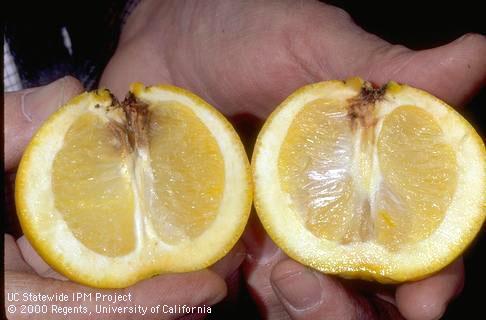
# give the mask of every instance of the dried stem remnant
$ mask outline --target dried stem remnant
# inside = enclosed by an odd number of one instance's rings
[[[126,123],[125,125],[128,138],[130,144],[134,150],[138,150],[141,148],[146,148],[148,145],[148,137],[147,133],[149,117],[149,112],[147,104],[137,99],[130,91],[120,106],[122,107],[126,117]]]
[[[120,147],[128,153],[139,152],[140,150],[148,148],[148,137],[149,113],[148,104],[145,103],[136,98],[130,91],[125,99],[120,103],[115,96],[110,93],[111,99],[111,104],[106,107],[106,113],[110,112],[110,110],[119,109],[123,110],[125,116],[117,120],[113,119],[109,121],[108,125]]]

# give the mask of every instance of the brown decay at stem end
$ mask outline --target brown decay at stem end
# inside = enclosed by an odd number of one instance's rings
[[[374,127],[376,124],[377,120],[374,116],[375,103],[383,98],[386,91],[386,85],[379,88],[373,87],[371,83],[365,81],[362,86],[360,91],[358,95],[348,100],[349,104],[348,109],[348,115],[351,120],[352,129],[353,131],[357,130],[357,127],[360,126],[366,129]]]
[[[124,149],[126,149],[129,153],[148,148],[148,131],[150,116],[148,108],[148,104],[136,98],[132,92],[128,93],[124,100],[120,103],[116,97],[110,92],[109,93],[111,100],[111,105],[107,108],[107,112],[111,109],[121,108],[123,110],[125,117],[123,123],[112,121],[110,121],[109,125],[112,130]]]

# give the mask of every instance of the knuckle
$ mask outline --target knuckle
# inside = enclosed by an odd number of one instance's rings
[[[80,93],[84,91],[84,87],[83,86],[79,80],[72,76],[69,75],[63,78],[63,84],[65,92],[65,94],[70,95],[75,95]]]
[[[351,16],[348,12],[341,8],[334,6],[330,6],[331,9],[336,18],[346,22],[348,22],[352,21],[352,17]]]

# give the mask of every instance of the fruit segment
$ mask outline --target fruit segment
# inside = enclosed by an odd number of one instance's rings
[[[134,197],[131,185],[131,178],[126,161],[127,153],[108,123],[96,115],[88,113],[82,116],[72,124],[65,137],[64,144],[56,156],[52,168],[52,183],[55,205],[76,238],[92,251],[108,256],[117,256],[127,254],[135,248]]]
[[[296,211],[300,213],[307,228],[317,236],[337,241],[349,241],[354,237],[353,230],[360,217],[354,214],[352,199],[353,195],[352,181],[350,172],[352,152],[352,135],[346,107],[341,102],[319,99],[308,104],[297,114],[290,127],[281,148],[279,160],[279,172],[283,190],[287,192]]]
[[[442,130],[430,114],[420,107],[404,105],[397,108],[385,117],[377,145],[380,167],[383,179],[377,197],[378,215],[376,220],[377,236],[379,242],[393,248],[402,243],[419,241],[427,237],[436,229],[443,219],[445,213],[450,204],[457,185],[457,166],[454,151],[450,145],[445,143]]]
[[[149,124],[150,158],[154,181],[154,197],[149,216],[158,236],[166,243],[176,243],[182,240],[195,238],[207,228],[215,218],[222,198],[224,187],[224,162],[218,145],[206,126],[197,118],[193,111],[175,102],[167,102],[150,109],[151,113]]]

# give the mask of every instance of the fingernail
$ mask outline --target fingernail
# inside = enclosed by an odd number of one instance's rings
[[[64,77],[44,86],[26,90],[21,97],[21,103],[22,113],[29,122],[41,122],[43,121],[63,104],[65,103],[64,88],[66,77]]]
[[[292,269],[273,279],[274,288],[281,299],[286,301],[290,306],[297,310],[304,310],[309,309],[321,303],[322,299],[322,289],[320,283],[320,281],[314,272],[300,265],[299,268]]]

